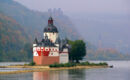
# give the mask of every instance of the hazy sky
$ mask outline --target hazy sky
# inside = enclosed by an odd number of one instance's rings
[[[113,14],[127,14],[129,11],[130,5],[129,7],[130,1],[128,0],[15,0],[19,2],[20,2],[30,8],[33,9],[41,11],[47,11],[49,7],[50,8],[61,8],[64,12],[64,13],[68,14],[72,14],[76,13],[74,14],[85,13],[105,13],[110,14],[108,13]]]

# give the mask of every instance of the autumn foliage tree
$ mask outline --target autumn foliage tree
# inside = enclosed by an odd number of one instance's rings
[[[81,61],[86,54],[86,45],[84,41],[82,40],[78,40],[74,41],[69,41],[69,45],[71,45],[71,47],[69,55],[69,60],[73,62],[76,61],[76,63],[80,63],[79,62],[80,59]]]

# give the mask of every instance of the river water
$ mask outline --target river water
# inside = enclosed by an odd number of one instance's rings
[[[16,74],[0,75],[0,80],[130,80],[130,61],[108,61],[106,62],[110,65],[112,65],[115,67],[113,68],[109,68],[93,69],[81,69],[65,70],[49,71],[38,72],[24,73]],[[93,61],[96,62],[100,62],[98,61]]]

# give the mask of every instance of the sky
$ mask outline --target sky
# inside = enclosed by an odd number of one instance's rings
[[[130,10],[130,5],[129,7],[130,1],[128,0],[14,0],[17,1],[23,4],[27,7],[31,9],[42,11],[43,11],[43,12],[48,10],[50,8],[61,8],[64,12],[65,13],[69,15],[74,14],[86,13],[90,13],[91,15],[91,13],[95,14],[93,13],[97,13],[101,14],[99,13],[105,14],[103,13],[112,14],[128,14]]]

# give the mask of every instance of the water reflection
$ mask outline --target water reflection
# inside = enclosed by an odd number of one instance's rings
[[[33,80],[69,80],[70,77],[74,79],[74,80],[78,80],[82,78],[84,80],[85,80],[85,70],[79,70],[73,69],[75,70],[69,70],[55,71],[51,71],[37,72],[33,72]]]
[[[65,79],[63,80],[68,80],[68,70],[66,71],[51,71],[37,72],[33,72],[33,80],[60,80]],[[65,74],[65,75],[64,76],[64,74]]]
[[[85,74],[86,76],[85,69],[75,69],[71,70],[68,70],[69,79],[70,78],[74,80],[86,80],[86,78]]]

